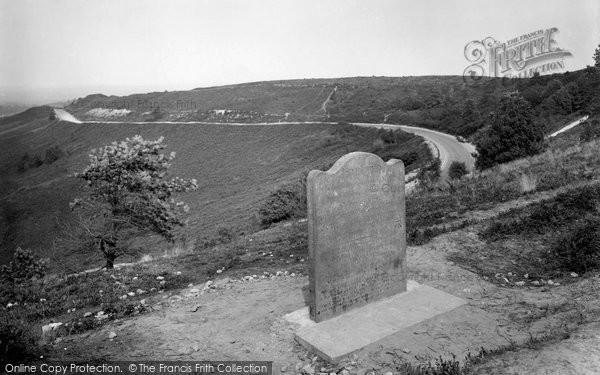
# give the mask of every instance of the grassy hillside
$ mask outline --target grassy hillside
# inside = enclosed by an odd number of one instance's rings
[[[163,135],[170,151],[176,151],[177,155],[171,169],[173,175],[198,179],[199,189],[181,197],[191,208],[186,238],[190,247],[196,239],[205,240],[217,236],[218,231],[234,234],[256,230],[259,226],[257,217],[258,209],[269,194],[279,186],[294,179],[305,170],[329,165],[345,153],[353,151],[372,151],[376,144],[380,152],[382,132],[375,129],[366,129],[347,125],[319,124],[264,126],[197,125],[157,123],[150,125],[96,124],[72,124],[49,119],[44,109],[35,109],[43,116],[30,119],[25,128],[19,129],[24,113],[3,124],[9,129],[18,129],[0,137],[0,146],[3,150],[0,166],[1,179],[0,218],[0,238],[2,246],[2,258],[5,262],[17,246],[28,247],[59,262],[64,254],[52,254],[52,240],[58,233],[61,223],[69,221],[72,216],[68,204],[82,189],[81,183],[71,176],[75,172],[81,171],[87,163],[89,150],[138,134],[147,139],[156,139]],[[391,149],[384,149],[386,155],[400,157],[414,150],[419,160],[429,159],[429,151],[420,138],[405,133],[400,142]],[[163,252],[165,247],[143,242],[143,253]],[[88,257],[75,257],[72,261],[93,261]],[[55,153],[60,157],[51,162],[47,155]],[[25,153],[30,158],[28,163],[23,162]],[[40,165],[31,161],[39,157]]]

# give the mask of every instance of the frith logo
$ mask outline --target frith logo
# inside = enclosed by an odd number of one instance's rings
[[[465,46],[464,53],[465,58],[471,63],[463,72],[463,79],[476,81],[485,76],[492,77],[521,78],[532,77],[536,72],[543,73],[563,71],[565,67],[564,58],[572,55],[569,51],[559,48],[554,37],[558,31],[557,27],[544,30],[538,30],[512,39],[507,42],[501,43],[490,36],[480,41],[476,40],[469,43]]]

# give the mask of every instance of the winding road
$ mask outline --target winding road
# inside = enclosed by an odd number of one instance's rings
[[[434,155],[439,157],[441,162],[442,178],[446,178],[450,164],[454,161],[464,162],[470,172],[474,166],[474,159],[472,155],[475,151],[475,147],[472,144],[459,142],[454,136],[428,129],[417,127],[401,125],[363,123],[352,123],[358,126],[391,129],[398,129],[415,134],[424,138],[431,147]],[[186,124],[212,124],[236,126],[269,126],[299,124],[310,124],[327,123],[325,122],[288,122],[266,123],[220,123],[195,121],[179,122],[161,121],[161,123]],[[64,109],[54,109],[58,118],[64,121],[75,123],[83,123]],[[83,121],[87,123],[109,123],[154,124],[157,122],[129,121]]]
[[[457,140],[455,136],[440,132],[424,128],[402,125],[381,124],[359,123],[355,123],[356,126],[383,128],[388,129],[400,129],[407,132],[415,134],[422,137],[432,145],[432,149],[434,156],[438,156],[441,162],[442,176],[444,179],[446,177],[451,163],[454,161],[463,162],[467,166],[467,170],[471,171],[474,167],[474,159],[472,155],[475,151],[475,146],[469,143],[462,143]]]

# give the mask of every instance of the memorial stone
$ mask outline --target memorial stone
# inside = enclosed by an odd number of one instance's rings
[[[406,291],[406,240],[404,166],[400,160],[392,159],[386,163],[373,153],[353,152],[342,157],[327,171],[311,171],[308,176],[307,186],[309,246],[310,267],[309,271],[310,295],[309,313],[312,320],[319,322],[334,317],[354,308]]]

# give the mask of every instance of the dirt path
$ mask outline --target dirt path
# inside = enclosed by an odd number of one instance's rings
[[[309,354],[293,340],[294,326],[281,317],[306,305],[308,279],[304,277],[278,277],[248,282],[219,282],[219,288],[193,297],[186,289],[176,295],[166,296],[153,304],[154,311],[131,319],[110,323],[101,329],[81,335],[68,337],[55,347],[55,355],[65,358],[81,358],[87,353],[113,360],[142,359],[223,360],[230,359],[275,360],[274,373],[292,373],[311,362]],[[537,288],[504,288],[488,282],[446,260],[446,255],[456,250],[483,245],[474,232],[458,231],[438,237],[428,245],[408,248],[409,278],[466,299],[469,303],[445,315],[439,316],[412,327],[407,331],[391,336],[357,352],[350,362],[341,363],[354,373],[370,369],[384,370],[397,361],[428,362],[440,356],[448,358],[453,353],[461,360],[468,352],[476,354],[481,347],[491,349],[550,333],[573,330],[583,316],[598,308],[597,295],[589,291],[599,289],[600,279],[592,278],[568,285]],[[557,371],[568,369],[593,354],[595,363],[600,366],[600,358],[595,350],[579,351],[577,342],[558,343],[556,348],[543,349],[542,352],[569,351],[569,362],[553,364]],[[506,355],[508,361],[517,356],[513,366],[526,367],[532,353],[522,351]],[[598,340],[598,326],[585,331],[591,345]],[[118,334],[112,341],[108,337],[110,331]]]
[[[549,135],[549,137],[554,137],[575,127],[586,121],[589,117],[589,115],[587,115],[567,125],[555,132]]]
[[[327,105],[331,99],[331,98],[337,90],[337,86],[334,87],[334,88],[323,103],[322,104],[320,110],[324,112],[323,113],[327,114]]]

